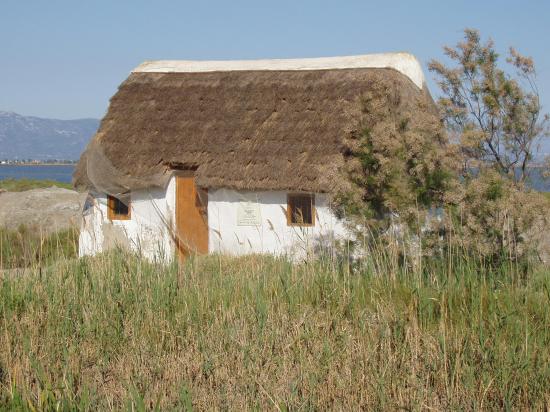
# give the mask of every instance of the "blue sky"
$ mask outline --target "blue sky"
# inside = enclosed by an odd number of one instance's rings
[[[65,119],[104,116],[109,99],[131,70],[144,60],[161,59],[240,59],[332,56],[394,51],[409,51],[416,55],[425,67],[431,58],[442,59],[442,45],[454,44],[461,38],[463,27],[477,27],[484,36],[491,36],[503,53],[510,44],[536,60],[538,72],[538,81],[546,111],[550,111],[550,54],[547,50],[550,39],[550,2],[536,1],[415,1],[272,1],[207,1],[121,0],[59,1],[2,0],[0,7],[0,36],[2,40],[0,64],[0,110],[15,111],[22,114]],[[438,95],[431,74],[426,72],[432,94]]]

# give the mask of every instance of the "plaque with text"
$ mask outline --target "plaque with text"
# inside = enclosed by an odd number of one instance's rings
[[[237,213],[237,226],[256,226],[260,225],[261,221],[259,204],[255,202],[245,201],[239,202]]]

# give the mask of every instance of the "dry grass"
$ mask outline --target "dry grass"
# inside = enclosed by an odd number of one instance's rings
[[[425,265],[422,271],[396,272],[388,266],[388,276],[375,276],[370,268],[382,269],[386,263],[377,254],[378,264],[350,269],[330,261],[293,265],[281,259],[254,256],[236,259],[213,256],[188,261],[183,267],[153,265],[120,252],[91,259],[59,261],[56,266],[2,279],[0,295],[0,404],[13,409],[191,409],[266,409],[283,410],[338,409],[544,409],[550,407],[550,278],[545,271],[532,271],[527,278],[517,277],[512,269],[490,272],[468,258]]]

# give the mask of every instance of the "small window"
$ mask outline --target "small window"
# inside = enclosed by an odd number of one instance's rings
[[[287,199],[287,224],[290,226],[315,226],[315,208],[314,195],[310,194],[288,194]]]
[[[130,200],[129,196],[122,201],[118,198],[108,195],[108,216],[109,220],[128,220],[131,218],[131,214],[130,210],[131,210]]]

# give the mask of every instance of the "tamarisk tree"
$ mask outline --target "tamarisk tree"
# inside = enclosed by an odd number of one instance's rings
[[[446,125],[462,153],[463,167],[462,173],[466,176],[479,168],[489,167],[516,183],[523,183],[529,175],[529,168],[538,145],[544,137],[548,137],[548,115],[542,115],[539,94],[536,83],[536,71],[532,58],[523,56],[513,48],[509,48],[509,54],[506,61],[515,72],[514,77],[499,67],[499,55],[495,50],[493,40],[482,43],[478,30],[466,29],[464,39],[454,47],[444,47],[445,53],[457,66],[449,67],[436,60],[430,62],[429,69],[437,75],[442,94],[438,102],[443,114]]]
[[[483,43],[477,30],[465,29],[463,40],[454,47],[444,47],[444,53],[456,64],[452,68],[434,59],[428,66],[437,76],[442,95],[438,102],[448,134],[458,155],[458,171],[463,177],[448,198],[446,233],[454,235],[446,237],[449,244],[455,243],[462,249],[487,258],[488,262],[498,264],[512,261],[525,263],[542,253],[544,233],[550,223],[548,216],[548,202],[538,193],[530,189],[524,184],[532,170],[531,166],[539,144],[548,136],[549,115],[543,115],[536,80],[536,72],[533,60],[510,48],[506,59],[509,69],[505,70],[499,66],[499,56],[491,39]]]

